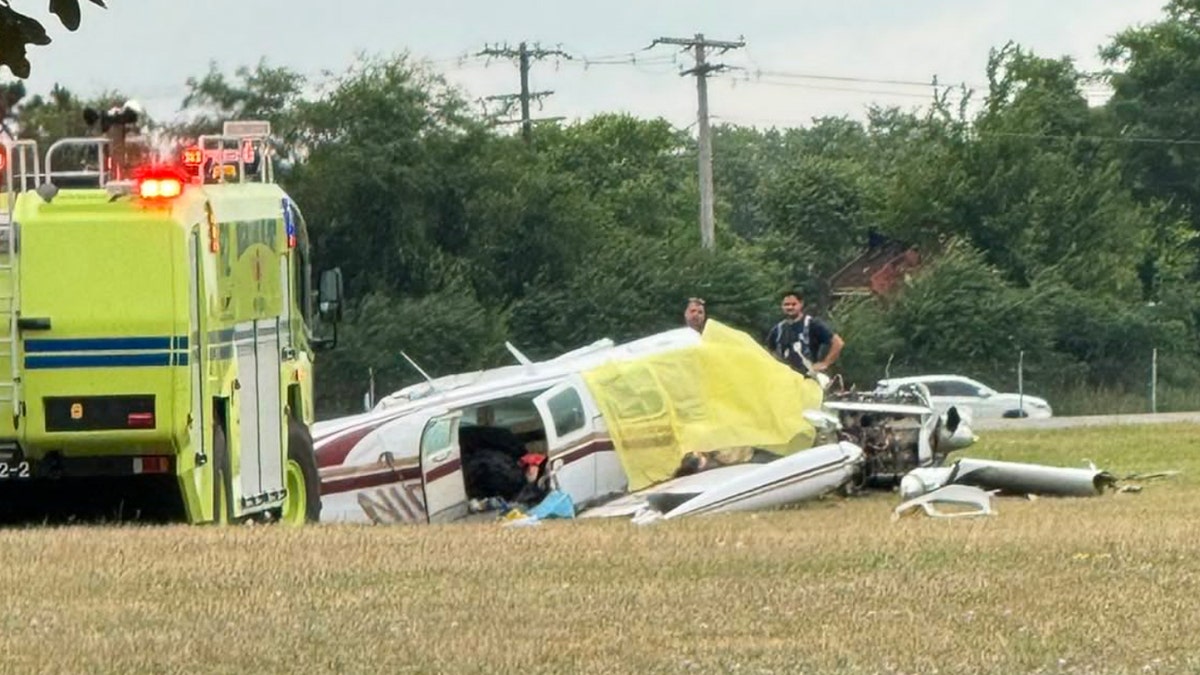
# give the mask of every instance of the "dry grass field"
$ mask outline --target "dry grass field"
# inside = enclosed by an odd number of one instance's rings
[[[969,455],[1077,466],[1086,458],[1118,474],[1180,468],[1181,476],[1145,483],[1143,492],[1084,499],[999,500],[996,518],[933,520],[921,516],[890,522],[897,497],[831,498],[783,512],[710,517],[639,528],[624,522],[563,522],[516,530],[491,525],[427,527],[81,527],[0,530],[0,671],[21,673],[330,672],[739,672],[997,672],[1196,672],[1200,668],[1200,431],[1195,425],[988,433]]]

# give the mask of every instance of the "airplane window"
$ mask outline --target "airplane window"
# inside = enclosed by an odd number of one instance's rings
[[[430,421],[427,425],[421,439],[421,452],[423,456],[437,452],[444,449],[450,445],[452,429],[452,418],[441,418]]]
[[[582,402],[577,391],[573,388],[569,388],[547,399],[546,405],[550,412],[556,434],[560,437],[584,427],[586,421]]]

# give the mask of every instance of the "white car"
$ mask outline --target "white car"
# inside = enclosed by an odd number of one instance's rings
[[[1027,394],[1001,393],[977,381],[959,375],[926,375],[880,380],[877,384],[877,391],[890,394],[905,385],[922,384],[928,389],[931,401],[940,414],[953,405],[969,419],[1023,418],[1047,418],[1052,416],[1052,408],[1045,399]]]

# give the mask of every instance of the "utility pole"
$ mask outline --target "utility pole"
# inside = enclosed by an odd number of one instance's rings
[[[707,74],[727,68],[722,64],[708,64],[706,49],[717,49],[722,53],[745,46],[744,40],[732,41],[707,40],[700,32],[692,38],[658,38],[650,45],[665,44],[678,45],[694,51],[695,66],[691,69],[682,71],[680,75],[695,75],[697,79],[698,109],[698,143],[700,198],[700,223],[701,243],[703,248],[710,249],[715,245],[712,164],[712,153],[707,96]]]
[[[532,60],[541,60],[552,56],[568,59],[572,58],[569,54],[558,49],[543,49],[539,44],[530,49],[523,40],[515,50],[507,46],[499,47],[487,46],[476,55],[517,60],[520,73],[520,93],[490,96],[486,100],[502,101],[505,106],[503,114],[507,115],[514,101],[519,101],[521,114],[519,121],[522,127],[522,136],[527,143],[531,141],[533,120],[530,115],[530,100],[539,100],[554,93],[549,91],[530,92],[529,73]],[[499,124],[515,123],[517,120],[499,120]],[[543,118],[537,121],[558,119],[562,118]]]
[[[526,143],[531,141],[532,125],[530,117],[529,68],[530,60],[526,44],[523,40],[519,46],[520,93],[522,134]]]

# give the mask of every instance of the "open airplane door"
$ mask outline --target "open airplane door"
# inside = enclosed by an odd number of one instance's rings
[[[597,494],[596,465],[596,452],[599,448],[597,434],[601,420],[599,410],[582,378],[573,375],[534,398],[533,402],[545,428],[547,451],[554,483],[561,490],[566,491],[577,504],[593,498]]]
[[[421,436],[420,461],[425,497],[426,512],[430,523],[445,522],[457,519],[467,512],[467,502],[458,433],[461,411],[456,411],[431,418],[426,424]]]

